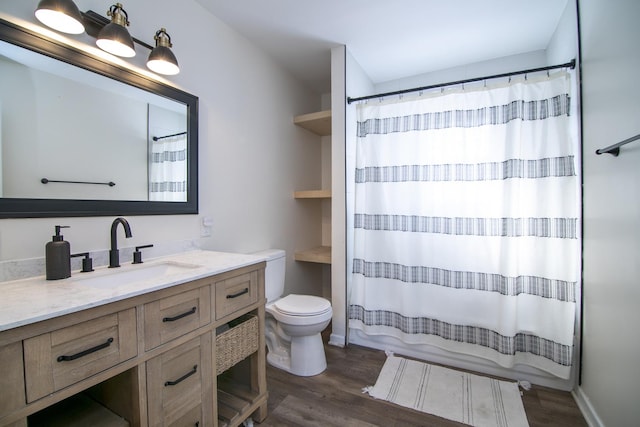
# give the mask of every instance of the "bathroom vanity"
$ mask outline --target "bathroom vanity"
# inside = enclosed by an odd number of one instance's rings
[[[87,274],[77,273],[65,280],[47,281],[43,277],[0,283],[0,426],[237,426],[248,417],[260,422],[267,416],[267,398],[264,333],[264,261],[258,256],[202,251],[195,251],[115,269],[102,268]]]

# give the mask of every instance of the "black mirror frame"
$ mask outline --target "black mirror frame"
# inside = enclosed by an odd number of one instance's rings
[[[0,218],[74,217],[128,215],[173,215],[198,213],[198,98],[188,93],[148,78],[131,70],[103,61],[75,48],[33,32],[0,18],[0,40],[34,51],[153,93],[183,103],[187,106],[188,121],[187,160],[188,175],[187,202],[95,200],[54,199],[0,198]]]

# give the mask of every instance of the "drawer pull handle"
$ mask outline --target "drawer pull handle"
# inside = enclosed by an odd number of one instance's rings
[[[187,373],[181,377],[174,381],[167,381],[163,384],[166,386],[173,386],[178,384],[187,378],[193,375],[197,372],[197,365],[195,365],[192,370]]]
[[[192,309],[184,313],[177,315],[173,317],[165,317],[161,320],[164,322],[170,322],[178,320],[182,318],[190,315],[196,313],[196,307],[192,307]]]
[[[75,354],[69,356],[65,355],[59,356],[57,359],[58,362],[67,361],[72,361],[105,348],[109,347],[113,341],[113,338],[110,338],[104,343],[96,346]]]
[[[244,288],[243,290],[234,294],[228,295],[226,297],[227,299],[231,299],[236,298],[249,292],[249,288]]]

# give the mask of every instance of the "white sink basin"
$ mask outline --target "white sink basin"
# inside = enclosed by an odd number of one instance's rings
[[[97,274],[97,275],[79,279],[75,282],[81,285],[96,288],[114,288],[125,285],[130,285],[134,283],[141,282],[159,281],[168,276],[187,273],[202,266],[197,265],[173,262],[159,262],[161,263],[130,265],[114,269],[106,269],[99,272],[86,274]]]

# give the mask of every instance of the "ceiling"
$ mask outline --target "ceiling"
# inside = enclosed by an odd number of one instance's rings
[[[330,48],[344,44],[375,84],[424,73],[521,53],[546,49],[569,0],[291,0],[196,0],[204,7],[266,52],[307,86],[318,93],[328,93],[330,89]]]

